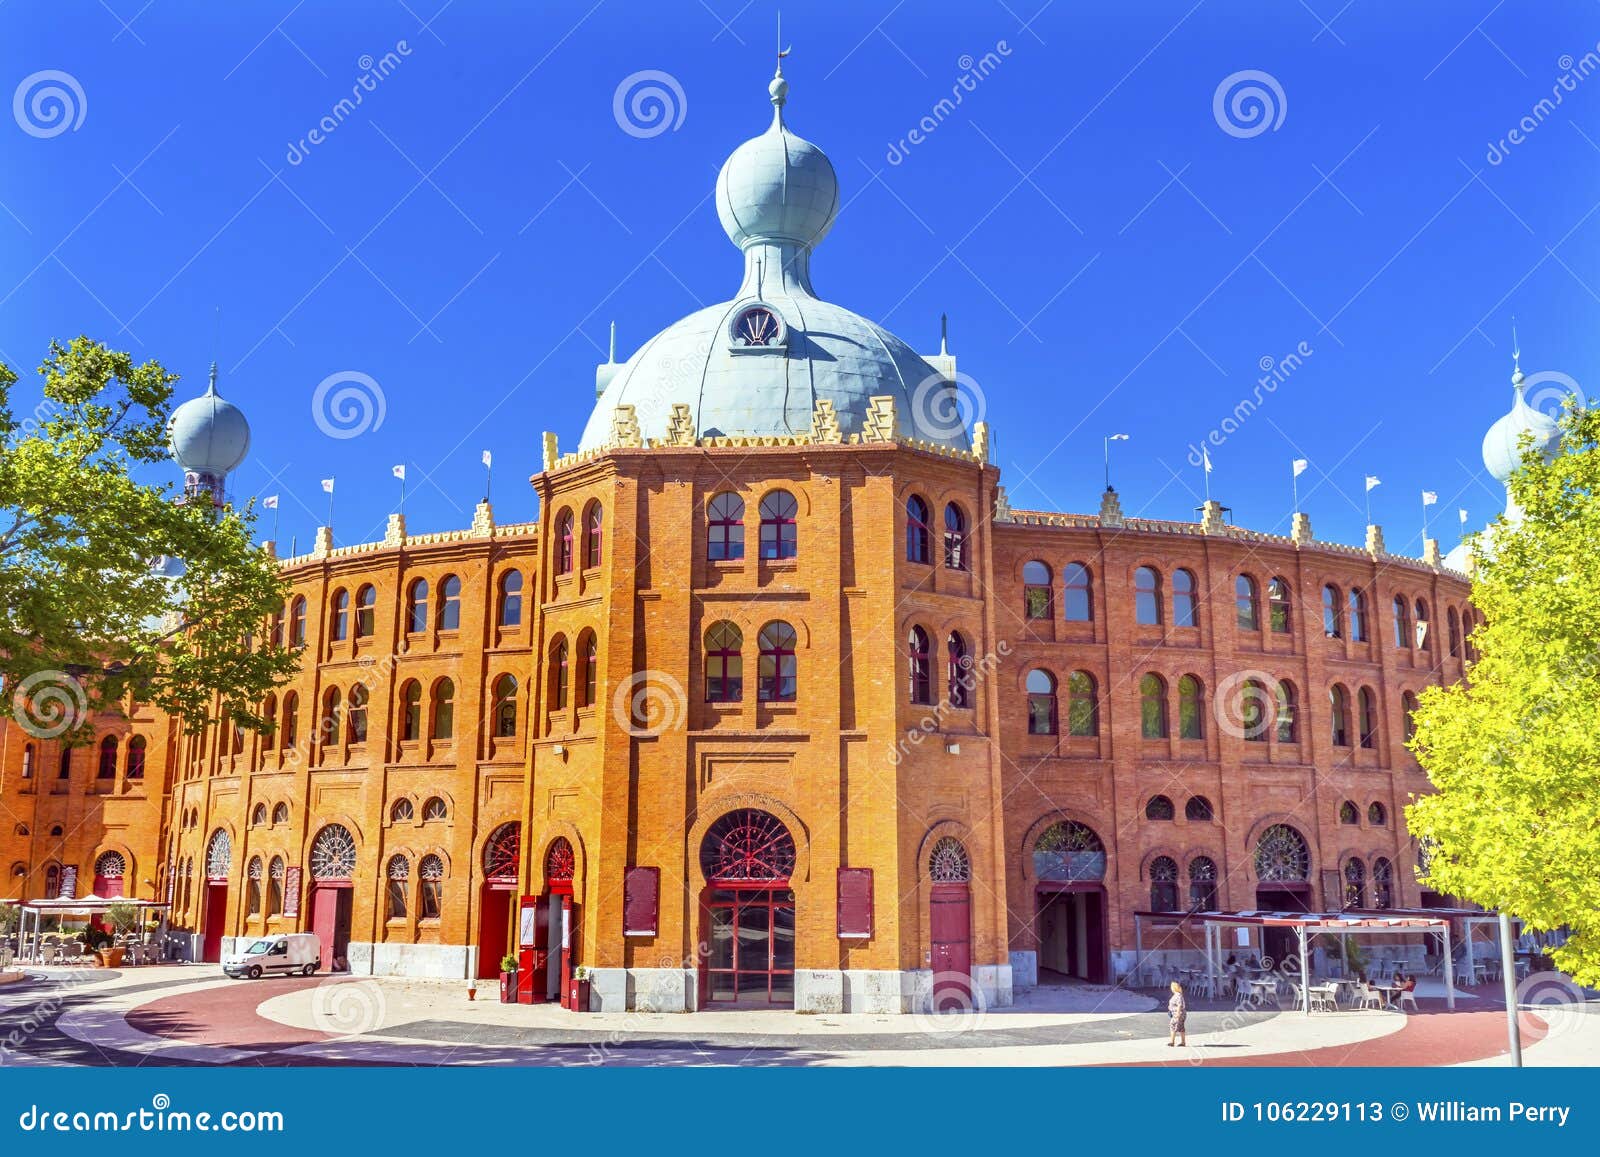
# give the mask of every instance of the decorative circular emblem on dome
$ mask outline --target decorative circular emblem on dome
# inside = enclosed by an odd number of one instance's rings
[[[782,345],[784,340],[784,328],[780,319],[772,310],[762,306],[754,306],[743,311],[734,322],[733,337],[735,346],[741,348],[769,348]]]

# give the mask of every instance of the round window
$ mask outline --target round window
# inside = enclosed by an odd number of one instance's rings
[[[779,343],[782,327],[777,317],[771,310],[761,307],[750,308],[740,316],[734,328],[735,341],[740,345],[747,347],[769,347]]]

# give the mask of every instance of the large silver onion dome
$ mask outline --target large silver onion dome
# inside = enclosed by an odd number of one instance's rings
[[[208,390],[203,394],[176,407],[169,420],[168,437],[172,457],[188,473],[217,477],[230,473],[242,463],[250,447],[250,427],[241,410],[221,397],[216,388],[216,368],[213,364]]]

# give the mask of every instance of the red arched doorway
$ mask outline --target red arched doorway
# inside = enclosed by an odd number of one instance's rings
[[[491,978],[499,975],[501,962],[507,951],[507,930],[511,919],[512,901],[516,891],[520,860],[520,823],[514,821],[500,825],[490,834],[483,851],[484,882],[481,889],[478,940],[478,978]]]
[[[121,897],[125,894],[124,885],[126,874],[126,861],[120,853],[115,851],[106,851],[95,860],[94,871],[93,896],[109,899]]]
[[[208,844],[205,865],[205,895],[203,911],[202,961],[210,963],[221,963],[221,944],[225,931],[228,896],[228,882],[231,859],[231,838],[225,830],[217,829]]]
[[[1109,972],[1108,903],[1103,883],[1108,862],[1102,841],[1090,827],[1077,821],[1063,820],[1048,826],[1036,839],[1032,854],[1036,882],[1038,957],[1040,981],[1053,974],[1058,982],[1074,979],[1096,984],[1108,983]]]
[[[574,898],[575,854],[571,843],[564,837],[556,837],[546,850],[543,868],[545,891],[539,898],[524,902],[525,919],[532,922],[522,935],[519,976],[519,999],[526,1004],[557,1000],[566,1008],[576,955],[578,908]]]
[[[974,1005],[971,984],[971,965],[970,858],[959,840],[948,836],[937,840],[929,858],[930,894],[930,966],[933,974],[932,989],[933,1009],[937,1012],[970,1010]]]
[[[795,911],[794,894],[788,886],[796,861],[796,844],[784,824],[769,813],[754,809],[741,809],[724,815],[710,826],[699,850],[707,886],[702,899],[702,941],[706,947],[699,978],[702,1007],[794,1007]]]
[[[1294,826],[1278,823],[1265,828],[1258,839],[1254,854],[1257,879],[1256,909],[1272,912],[1305,913],[1311,911],[1310,850],[1305,838]],[[1275,965],[1298,954],[1298,942],[1294,930],[1287,928],[1263,928],[1262,933],[1262,951]]]
[[[357,848],[353,835],[341,824],[329,824],[318,833],[311,846],[310,859],[312,886],[310,899],[312,931],[319,937],[321,951],[319,967],[327,971],[344,971],[348,969],[348,948],[350,937],[354,871],[356,866]]]

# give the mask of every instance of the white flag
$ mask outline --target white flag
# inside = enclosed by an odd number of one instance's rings
[[[1468,512],[1465,508],[1461,508],[1458,512],[1461,525],[1464,527],[1468,520]]]
[[[263,498],[262,505],[264,509],[277,509],[279,502],[279,495],[273,495]]]
[[[1370,493],[1370,491],[1381,484],[1381,480],[1377,476],[1368,475],[1365,479],[1365,490]]]
[[[1202,447],[1203,467],[1206,473],[1212,472],[1212,463],[1207,448]]]
[[[481,454],[482,464],[486,467],[492,467],[492,456],[491,451],[484,449]]]
[[[1422,491],[1422,502],[1424,506],[1435,505],[1438,501],[1438,497],[1436,492],[1426,491]]]
[[[1303,458],[1293,460],[1293,476],[1297,477],[1307,469],[1309,464],[1308,460]]]
[[[321,479],[321,486],[323,491],[330,494],[334,492],[334,484],[335,480],[332,478]]]
[[[406,479],[406,468],[404,464],[398,464],[393,466],[391,471],[394,477],[403,481]]]

